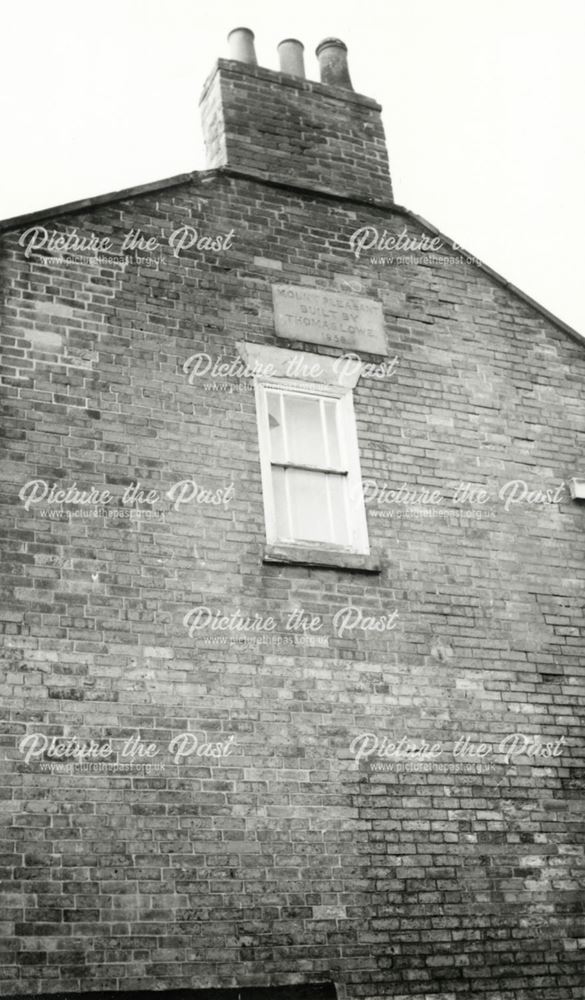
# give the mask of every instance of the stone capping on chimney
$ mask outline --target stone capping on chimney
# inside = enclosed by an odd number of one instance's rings
[[[222,68],[239,75],[247,75],[281,86],[288,86],[297,90],[323,94],[329,98],[337,99],[344,104],[353,104],[381,112],[382,108],[380,104],[373,99],[342,87],[336,87],[273,70],[240,62],[235,60],[220,58],[216,62],[211,72],[204,83],[199,104],[204,101],[216,75]]]

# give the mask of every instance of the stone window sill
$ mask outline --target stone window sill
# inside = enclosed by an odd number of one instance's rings
[[[281,544],[265,545],[263,560],[264,564],[291,565],[299,565],[308,567],[338,569],[371,574],[377,574],[381,572],[380,560],[377,556],[352,553],[334,549]]]

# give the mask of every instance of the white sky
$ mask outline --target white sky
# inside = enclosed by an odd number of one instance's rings
[[[296,0],[290,5],[264,0],[98,0],[29,0],[2,4],[4,36],[0,81],[0,112],[5,143],[0,169],[0,219],[205,167],[198,108],[200,89],[217,56],[228,56],[226,34],[233,26],[246,25],[255,32],[259,65],[278,69],[276,46],[283,37],[299,37],[304,43],[308,78],[319,79],[314,49],[321,39],[332,34],[347,42],[354,89],[382,103],[396,201],[420,214],[570,324],[585,333],[581,233],[585,228],[585,130],[583,126],[585,5],[581,0],[324,0]]]

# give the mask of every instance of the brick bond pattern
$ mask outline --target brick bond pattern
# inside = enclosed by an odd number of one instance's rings
[[[340,997],[424,1000],[576,1000],[582,996],[582,969],[583,745],[579,741],[579,706],[583,704],[584,509],[571,501],[504,508],[496,493],[509,479],[550,486],[580,473],[584,348],[471,264],[375,265],[366,254],[356,262],[347,249],[350,234],[364,224],[398,235],[406,223],[402,213],[216,173],[179,186],[61,217],[45,226],[109,235],[118,247],[130,227],[155,236],[189,223],[203,233],[236,232],[229,252],[167,251],[160,266],[50,265],[25,260],[15,231],[4,236],[2,258],[7,477],[1,512],[7,551],[1,616],[5,629],[3,795],[2,995],[40,991],[267,985],[335,980]],[[347,278],[383,303],[389,351],[400,363],[391,379],[361,378],[354,395],[364,478],[440,490],[448,499],[461,480],[484,485],[491,498],[483,518],[469,518],[451,503],[452,517],[382,517],[368,506],[369,541],[383,562],[380,576],[262,564],[264,529],[254,400],[236,377],[220,392],[205,377],[188,382],[182,366],[197,351],[234,359],[238,339],[274,345],[271,286],[274,281],[347,290]],[[352,759],[349,742],[364,731],[451,745],[463,732],[496,748],[503,736],[520,731],[550,741],[565,737],[567,750],[554,760],[495,764],[481,773],[377,771]],[[158,504],[163,518],[49,518],[17,498],[28,479],[110,489],[117,499],[132,481],[161,493],[189,476],[214,489],[234,482],[234,500],[227,506]],[[162,749],[158,773],[58,773],[24,762],[17,746],[26,732],[120,740],[136,732]],[[274,617],[280,626],[296,606],[324,617],[327,646],[224,646],[187,635],[182,616],[195,605]],[[331,616],[349,603],[377,615],[398,609],[396,630],[335,635]],[[165,747],[186,729],[213,742],[235,737],[233,753],[223,759],[193,756],[175,765]]]

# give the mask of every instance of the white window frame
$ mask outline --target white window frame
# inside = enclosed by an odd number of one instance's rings
[[[277,377],[256,377],[255,382],[256,404],[266,535],[268,545],[283,545],[301,548],[314,548],[365,555],[370,554],[359,454],[356,424],[351,387]],[[273,481],[270,433],[268,416],[267,393],[271,389],[292,395],[296,393],[314,398],[328,398],[336,401],[336,416],[339,446],[343,456],[342,465],[347,483],[345,494],[346,516],[350,539],[349,545],[292,538],[283,538],[278,535],[273,495]],[[302,468],[328,474],[326,469],[307,465]],[[295,467],[299,467],[297,463],[290,463]]]

